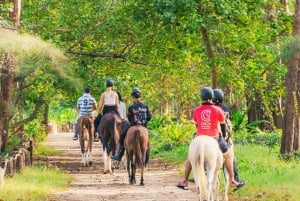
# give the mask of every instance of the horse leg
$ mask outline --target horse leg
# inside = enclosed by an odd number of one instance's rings
[[[112,161],[110,157],[109,156],[107,157],[108,161],[108,166],[109,174],[114,175],[115,175],[114,170],[113,168],[112,170]]]
[[[107,160],[107,156],[108,158],[106,148],[104,148],[102,156],[103,157],[104,167],[104,174],[107,174],[108,172],[107,165],[108,167]]]
[[[127,169],[128,175],[129,183],[132,184],[131,179],[131,168],[130,167],[131,161],[129,157],[129,155],[127,155],[126,159],[127,157]]]
[[[140,185],[143,186],[144,186],[144,180],[143,176],[144,170],[144,164],[142,164],[141,167],[141,172]]]
[[[137,166],[136,163],[133,163],[132,176],[133,184],[136,184],[136,179],[135,178],[136,174],[136,170]]]
[[[91,153],[89,149],[87,152],[87,164],[88,166],[92,165]]]

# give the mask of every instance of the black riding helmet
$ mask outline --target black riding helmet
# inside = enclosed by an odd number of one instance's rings
[[[204,87],[200,90],[200,94],[202,101],[213,100],[213,91],[211,87]]]
[[[139,88],[136,87],[132,89],[132,91],[131,96],[135,98],[139,98],[141,96],[141,92]]]
[[[213,90],[214,94],[213,102],[217,104],[222,103],[224,100],[224,94],[222,90],[220,89],[215,89]]]
[[[113,87],[113,81],[111,80],[106,80],[106,87]]]

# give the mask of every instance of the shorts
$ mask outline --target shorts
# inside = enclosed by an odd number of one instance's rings
[[[228,151],[228,147],[227,143],[222,137],[218,136],[217,138],[216,136],[216,139],[222,152],[222,153],[226,153]]]

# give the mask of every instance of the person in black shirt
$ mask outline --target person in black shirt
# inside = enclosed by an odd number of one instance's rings
[[[224,94],[222,90],[220,89],[214,89],[214,96],[213,101],[215,105],[221,107],[222,111],[223,110],[226,117],[227,118],[226,123],[230,125],[226,125],[231,127],[231,116],[230,111],[228,106],[223,103],[224,101]],[[245,181],[239,178],[238,169],[235,155],[233,159],[233,164],[234,176],[235,180],[239,182],[241,184],[238,186],[242,187],[244,184],[245,186]],[[227,132],[229,140],[228,138],[227,140],[230,147],[232,142],[231,135],[231,130]]]
[[[131,95],[133,99],[133,105],[129,106],[127,114],[127,117],[130,123],[130,126],[121,133],[119,144],[119,148],[115,156],[112,157],[113,160],[121,161],[121,159],[125,151],[124,145],[124,141],[128,130],[131,126],[137,125],[141,125],[147,128],[147,123],[152,119],[152,115],[149,110],[148,105],[145,104],[141,102],[141,92],[139,88],[133,88],[132,91]],[[149,151],[147,151],[146,156],[145,164],[147,164],[149,160]]]

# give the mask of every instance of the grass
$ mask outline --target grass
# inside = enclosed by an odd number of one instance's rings
[[[34,151],[34,155],[38,155],[43,156],[52,155],[62,153],[62,151],[61,150],[57,150],[43,144],[44,143],[39,143],[37,147],[35,147]]]
[[[62,190],[72,181],[72,177],[62,172],[56,168],[50,168],[43,166],[39,165],[35,165],[30,167],[26,167],[23,172],[15,174],[12,178],[6,176],[4,185],[0,189],[0,201],[14,201],[18,200],[20,201],[24,200],[29,201],[34,201],[47,200],[51,198],[51,194],[60,190]]]
[[[246,186],[235,192],[230,192],[229,196],[229,200],[250,201],[296,201],[300,200],[300,190],[299,192],[300,176],[299,172],[300,166],[300,162],[295,159],[288,162],[283,160],[278,157],[279,153],[279,147],[277,146],[270,150],[268,146],[252,145],[235,145],[235,153],[238,165],[240,178],[244,179],[246,182]],[[186,160],[188,145],[186,146],[174,147],[169,151],[164,151],[158,152],[154,147],[151,157],[157,157],[169,163],[178,163],[182,164],[179,171],[183,176],[184,170],[184,161]],[[222,185],[219,189],[223,189]],[[221,178],[221,185],[223,182]]]
[[[238,161],[238,166],[240,171],[241,177],[247,181],[247,186],[232,195],[233,199],[243,200],[266,201],[298,201],[300,198],[299,186],[300,180],[299,172],[300,164],[298,160],[285,161],[279,158],[279,147],[277,146],[271,150],[267,146],[251,145],[247,145],[245,146],[235,146],[235,151]],[[241,199],[243,198],[249,198],[247,199]]]

